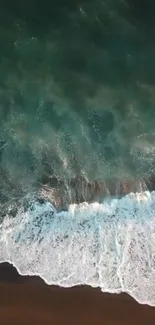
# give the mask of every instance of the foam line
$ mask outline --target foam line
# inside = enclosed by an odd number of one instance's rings
[[[83,284],[89,285],[95,287],[100,287],[103,292],[127,292],[139,302],[155,306],[155,192],[147,192],[140,193],[131,193],[120,199],[113,199],[100,204],[96,202],[91,204],[86,203],[70,205],[68,211],[58,213],[50,203],[46,201],[41,202],[31,198],[26,210],[22,205],[14,219],[7,214],[0,227],[0,262],[8,261],[14,265],[20,274],[25,275],[38,275],[49,285],[56,285],[67,287]]]

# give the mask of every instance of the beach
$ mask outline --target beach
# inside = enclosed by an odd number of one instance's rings
[[[80,325],[86,324],[91,325],[98,325],[102,324],[111,325],[130,325],[147,325],[145,324],[153,325],[155,316],[155,308],[149,306],[138,304],[136,301],[126,294],[109,294],[103,293],[98,289],[94,289],[90,287],[84,286],[75,287],[67,289],[46,285],[40,278],[36,277],[20,276],[14,268],[7,263],[2,263],[0,267],[0,324],[7,325],[29,325],[33,324],[42,325],[73,325],[71,324]]]
[[[88,325],[130,325],[153,325],[155,317],[155,132],[155,67],[154,63],[155,51],[155,5],[151,1],[143,3],[125,0],[78,0],[74,1],[28,0],[2,0],[0,6],[0,40],[1,44],[0,61],[0,233],[0,325],[40,325]]]

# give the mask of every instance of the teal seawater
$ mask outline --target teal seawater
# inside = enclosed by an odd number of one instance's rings
[[[155,135],[154,128],[155,114],[154,106],[155,102],[154,93],[155,76],[154,60],[155,50],[154,31],[155,27],[154,18],[154,4],[150,1],[144,1],[142,5],[133,1],[103,1],[99,0],[81,1],[22,1],[1,1],[0,8],[0,41],[1,45],[0,58],[0,152],[1,193],[4,198],[14,192],[29,191],[39,187],[51,177],[61,181],[68,181],[74,177],[81,176],[91,181],[138,179],[154,172],[154,145]]]

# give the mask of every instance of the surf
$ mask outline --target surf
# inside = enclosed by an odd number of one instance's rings
[[[105,200],[101,203],[96,202],[90,203],[84,202],[80,204],[71,204],[66,211],[57,212],[53,205],[48,201],[39,199],[31,196],[27,196],[23,199],[15,217],[10,217],[8,213],[3,220],[0,227],[0,262],[8,262],[14,265],[21,275],[39,275],[48,285],[58,285],[64,287],[68,287],[85,284],[94,287],[100,287],[103,292],[127,292],[139,302],[155,306],[154,287],[155,277],[155,192],[146,191],[139,193],[131,193],[121,198],[113,198],[110,200]]]

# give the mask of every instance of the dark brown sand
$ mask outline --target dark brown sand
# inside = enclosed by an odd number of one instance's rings
[[[93,289],[89,287],[78,287],[67,289],[52,286],[48,286],[40,279],[36,277],[21,277],[11,265],[5,263],[0,265],[0,325],[49,325],[98,325],[102,324],[111,325],[148,325],[154,325],[155,321],[155,308],[144,305],[140,305],[129,296],[125,294],[116,295],[112,294],[104,294],[98,289]]]

